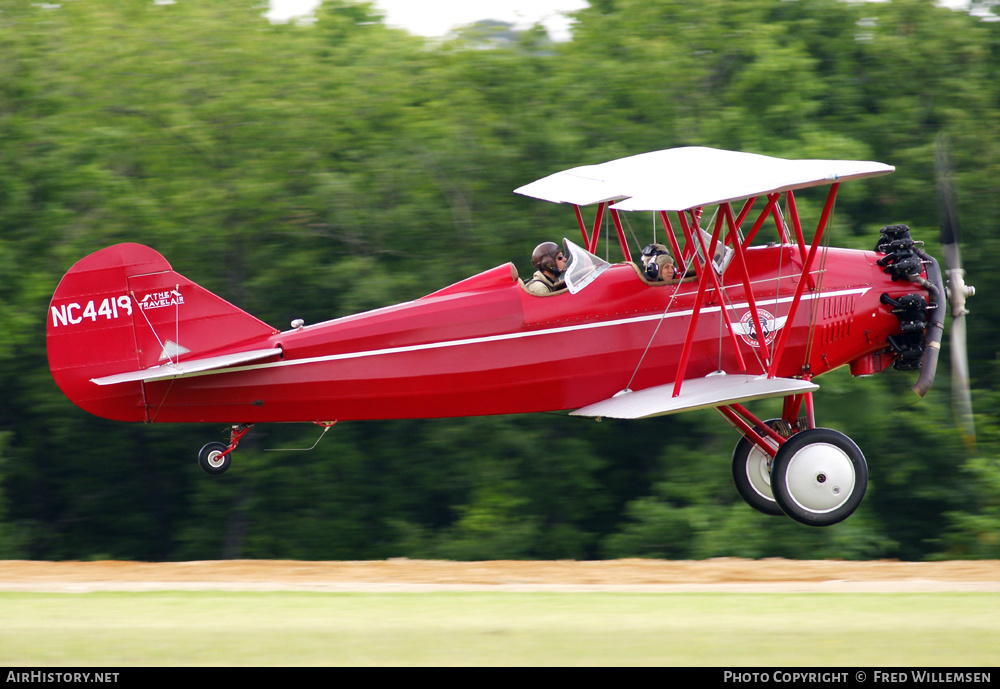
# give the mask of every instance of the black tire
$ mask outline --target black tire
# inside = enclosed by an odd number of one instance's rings
[[[733,451],[732,472],[734,483],[738,493],[749,506],[762,513],[772,516],[785,516],[784,512],[774,499],[770,483],[770,457],[759,449],[755,443],[743,435]],[[767,425],[774,429],[775,420],[767,420]]]
[[[199,452],[198,461],[200,467],[207,473],[214,476],[220,475],[228,470],[231,464],[232,458],[232,453],[221,455],[227,448],[227,445],[219,442],[212,442],[203,446]]]
[[[831,429],[816,428],[803,431],[789,438],[778,451],[771,464],[771,485],[775,500],[784,512],[794,520],[810,526],[829,526],[844,520],[854,512],[863,500],[868,484],[868,470],[864,456],[855,443],[844,434]]]

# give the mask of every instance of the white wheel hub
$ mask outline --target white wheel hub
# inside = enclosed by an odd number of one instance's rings
[[[210,467],[215,468],[219,468],[224,465],[225,461],[225,457],[221,451],[213,451],[208,454],[207,463]]]
[[[857,479],[853,463],[847,453],[837,446],[826,443],[813,443],[802,448],[790,459],[785,476],[785,484],[788,492],[794,503],[804,510],[816,513],[824,513],[833,511],[845,503],[854,492]]]

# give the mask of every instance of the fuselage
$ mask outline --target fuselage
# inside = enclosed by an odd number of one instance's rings
[[[511,264],[500,266],[417,300],[275,334],[251,344],[256,348],[281,348],[281,358],[176,379],[130,384],[142,386],[143,409],[132,409],[129,420],[246,423],[469,416],[574,409],[605,399],[626,388],[638,390],[675,381],[698,290],[698,281],[660,284],[646,282],[633,264],[615,264],[577,294],[567,292],[541,297],[526,293]],[[739,373],[738,346],[747,374],[765,373],[765,351],[772,351],[781,328],[791,330],[775,375],[784,377],[816,376],[846,364],[858,364],[858,371],[877,372],[890,362],[885,338],[899,331],[899,321],[879,299],[883,293],[896,297],[919,290],[911,284],[893,282],[876,264],[880,253],[831,248],[816,258],[820,269],[803,276],[801,249],[794,245],[767,245],[746,250],[747,271],[758,311],[766,329],[762,337],[748,326],[750,309],[744,284],[731,267],[721,278],[723,290],[708,288],[691,340],[691,356],[683,377],[699,377],[718,370]],[[801,304],[790,323],[785,319],[799,280],[806,280]],[[722,317],[724,308],[737,333],[732,339]]]

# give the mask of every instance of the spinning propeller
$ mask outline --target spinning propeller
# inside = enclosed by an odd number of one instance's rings
[[[966,335],[966,299],[975,294],[975,288],[965,283],[959,247],[960,239],[956,196],[951,171],[948,141],[943,133],[938,135],[935,145],[935,165],[941,204],[941,241],[946,269],[946,290],[951,320],[950,335],[952,374],[952,401],[957,423],[964,440],[969,447],[974,446],[975,433],[972,415]]]

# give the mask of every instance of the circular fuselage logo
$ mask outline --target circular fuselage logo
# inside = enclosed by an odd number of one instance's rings
[[[762,309],[757,309],[758,323],[755,325],[752,321],[752,314],[749,310],[744,314],[740,320],[741,327],[740,332],[742,339],[748,344],[755,347],[765,346],[769,346],[774,340],[777,328],[775,328],[775,317],[770,313]],[[760,341],[760,334],[758,330],[762,331],[763,338],[763,342]]]

